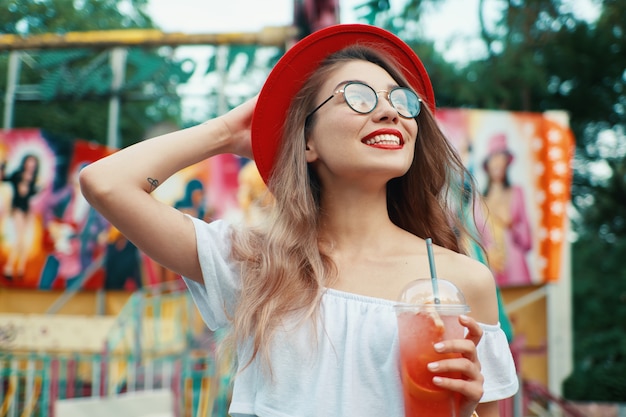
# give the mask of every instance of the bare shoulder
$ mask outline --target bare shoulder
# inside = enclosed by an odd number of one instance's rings
[[[488,267],[482,263],[465,255],[443,248],[438,247],[435,252],[436,264],[438,276],[449,280],[458,286],[463,293],[467,302],[471,309],[470,315],[479,322],[491,324],[496,324],[498,321],[498,307],[495,281],[492,273]]]

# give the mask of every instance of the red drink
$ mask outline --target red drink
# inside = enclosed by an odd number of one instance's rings
[[[449,358],[460,357],[460,354],[442,354],[435,351],[433,345],[442,340],[463,338],[464,330],[458,320],[458,312],[445,312],[446,305],[428,305],[424,306],[398,306],[397,311],[400,348],[400,360],[405,410],[405,417],[457,417],[459,413],[459,396],[451,391],[440,388],[433,384],[432,379],[435,375],[456,378],[461,378],[460,374],[456,375],[448,373],[434,373],[427,369],[427,364]],[[444,309],[437,313],[435,307]]]

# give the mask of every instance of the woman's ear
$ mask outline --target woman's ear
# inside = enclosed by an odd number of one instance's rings
[[[307,141],[305,149],[305,155],[307,163],[309,163],[313,162],[317,160],[317,154],[315,150],[315,147],[311,142]]]

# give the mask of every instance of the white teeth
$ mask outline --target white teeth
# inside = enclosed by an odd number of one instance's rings
[[[370,145],[379,144],[396,145],[400,145],[400,140],[397,136],[389,134],[382,134],[384,135],[379,135],[369,139],[364,142],[365,144]]]

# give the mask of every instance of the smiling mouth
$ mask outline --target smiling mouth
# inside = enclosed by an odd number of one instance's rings
[[[395,135],[389,134],[378,135],[367,139],[363,141],[364,144],[369,145],[383,145],[400,146],[402,143],[401,139]]]

